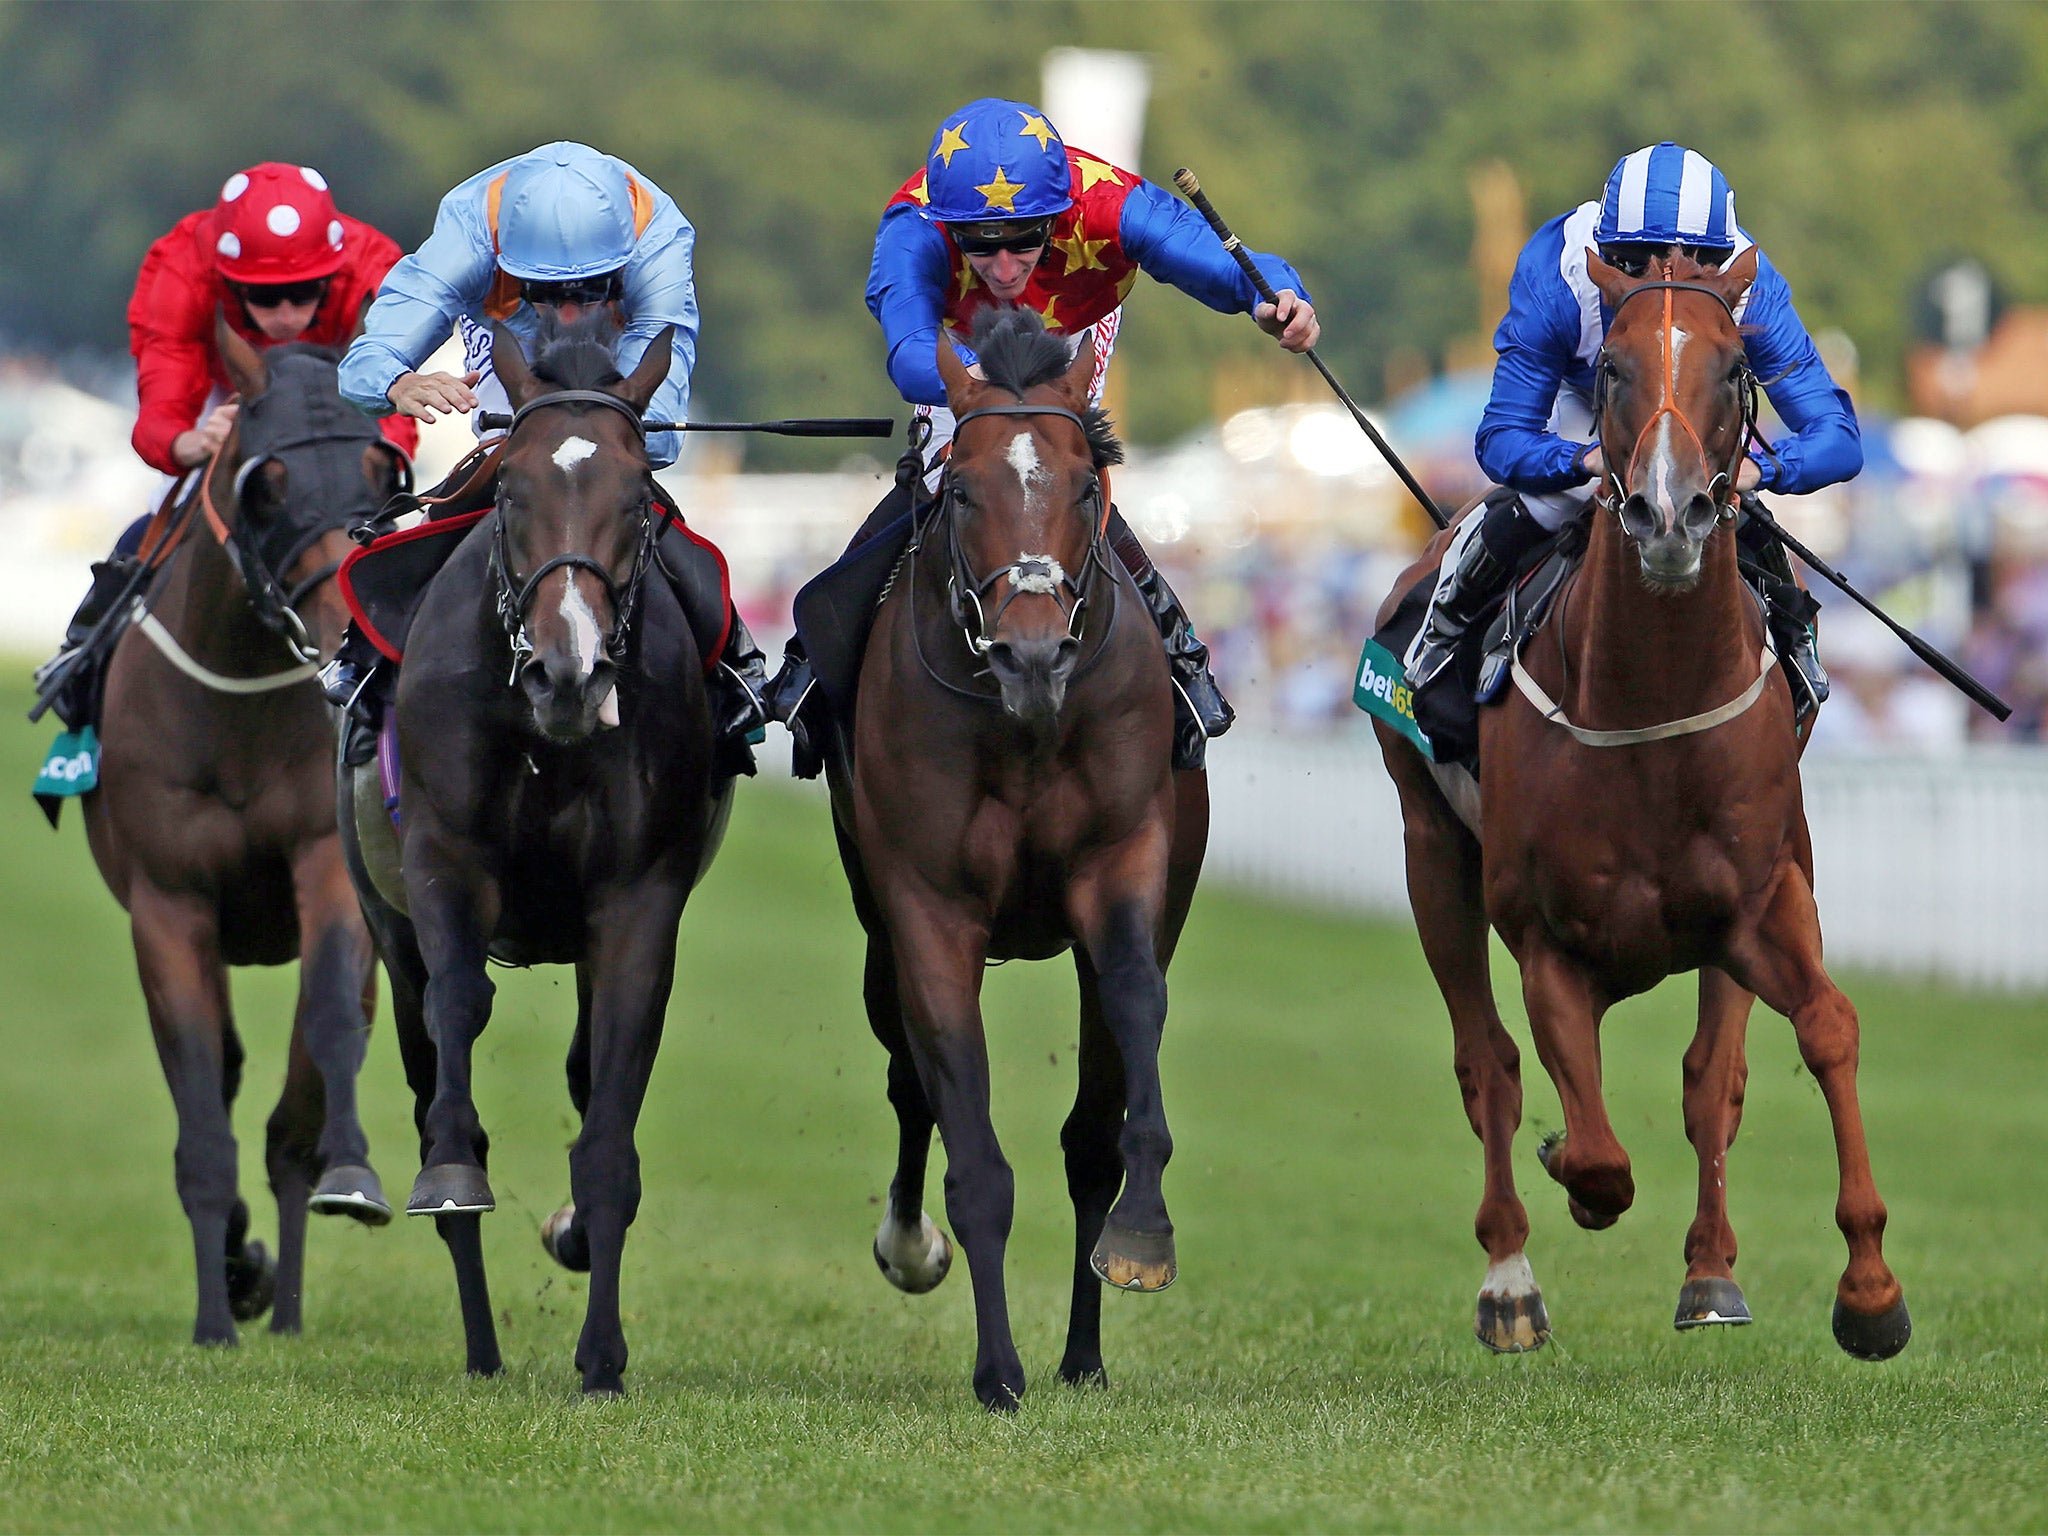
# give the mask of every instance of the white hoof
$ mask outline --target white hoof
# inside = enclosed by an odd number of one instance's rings
[[[886,1213],[878,1231],[873,1250],[878,1267],[891,1284],[908,1294],[921,1294],[931,1291],[948,1275],[954,1253],[949,1239],[927,1214],[920,1212],[918,1225],[900,1224]]]

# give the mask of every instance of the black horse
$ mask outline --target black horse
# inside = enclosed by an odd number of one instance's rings
[[[422,1138],[422,1166],[407,1213],[433,1216],[454,1258],[472,1374],[501,1368],[481,1254],[479,1216],[495,1206],[485,1170],[488,1141],[471,1098],[471,1048],[488,1021],[494,989],[485,961],[574,964],[580,1009],[568,1061],[569,1091],[584,1124],[570,1156],[572,1202],[545,1223],[542,1241],[564,1266],[591,1272],[587,1317],[575,1357],[587,1392],[619,1393],[628,1354],[618,1313],[621,1253],[641,1195],[634,1134],[671,989],[680,912],[722,835],[733,780],[715,777],[704,655],[669,582],[649,578],[664,517],[654,493],[641,418],[671,356],[665,332],[628,379],[617,374],[608,329],[584,324],[544,329],[532,370],[508,330],[495,331],[493,364],[515,407],[491,513],[475,525],[426,591],[412,625],[395,700],[400,817],[397,882],[373,880],[365,846],[391,823],[355,814],[361,770],[344,767],[343,828],[351,866],[392,980],[395,1017]]]

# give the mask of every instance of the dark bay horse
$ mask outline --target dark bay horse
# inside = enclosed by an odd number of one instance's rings
[[[296,343],[260,353],[223,323],[215,336],[242,407],[234,431],[179,504],[159,515],[157,572],[110,661],[104,698],[100,784],[82,806],[90,847],[106,883],[127,911],[149,1017],[179,1119],[175,1179],[193,1234],[198,1282],[195,1342],[226,1345],[275,1298],[273,1332],[299,1331],[306,1214],[312,1208],[381,1225],[391,1214],[372,1170],[354,1096],[374,1002],[374,955],[335,836],[333,716],[313,676],[319,656],[334,654],[348,619],[329,578],[349,545],[345,532],[400,488],[403,463],[371,424],[339,399],[335,353]],[[280,1216],[276,1262],[249,1236],[231,1117],[245,1056],[231,1016],[227,966],[283,963],[300,960],[300,989],[282,1095],[267,1124],[266,1163]]]
[[[926,1292],[945,1276],[952,1249],[921,1206],[933,1124],[946,1146],[946,1209],[969,1262],[978,1319],[973,1391],[989,1409],[1014,1410],[1027,1385],[1008,1320],[1003,1260],[1013,1212],[1013,1176],[994,1134],[979,991],[986,962],[1073,952],[1080,985],[1079,1096],[1061,1134],[1077,1228],[1069,1334],[1059,1374],[1067,1383],[1105,1383],[1100,1346],[1101,1283],[1156,1292],[1176,1276],[1173,1238],[1160,1180],[1172,1147],[1161,1099],[1158,1053],[1167,1005],[1165,973],[1192,897],[1208,833],[1206,775],[1171,771],[1172,695],[1162,644],[1119,560],[1105,558],[1106,466],[1121,457],[1105,417],[1087,407],[1092,354],[1074,359],[1028,310],[989,311],[973,336],[983,378],[970,375],[943,337],[937,357],[959,425],[944,483],[878,613],[864,654],[850,751],[828,760],[836,830],[857,911],[869,938],[864,993],[871,1026],[889,1052],[889,1096],[899,1118],[900,1155],[874,1257],[899,1289]]]
[[[1496,1014],[1486,962],[1489,921],[1519,962],[1532,1036],[1562,1100],[1567,1131],[1541,1150],[1581,1227],[1607,1228],[1633,1203],[1633,1176],[1602,1104],[1598,1028],[1608,1007],[1686,969],[1700,971],[1698,1031],[1683,1061],[1684,1124],[1699,1161],[1698,1211],[1687,1236],[1677,1327],[1748,1323],[1725,1196],[1725,1161],[1742,1113],[1747,1018],[1756,997],[1790,1018],[1802,1057],[1830,1106],[1839,1165],[1837,1220],[1850,1250],[1832,1318],[1837,1343],[1859,1359],[1891,1358],[1911,1335],[1902,1289],[1881,1254],[1886,1213],[1872,1179],[1856,1088],[1858,1015],[1824,969],[1790,691],[1769,649],[1759,605],[1737,573],[1734,476],[1753,424],[1754,389],[1735,312],[1756,272],[1752,251],[1721,273],[1678,255],[1636,281],[1591,255],[1589,269],[1614,317],[1600,360],[1599,436],[1609,475],[1597,498],[1585,563],[1530,644],[1516,694],[1482,713],[1479,826],[1464,823],[1421,754],[1382,727],[1382,752],[1403,800],[1410,895],[1425,952],[1453,1017],[1458,1081],[1484,1152],[1485,1186],[1475,1230],[1490,1259],[1475,1320],[1481,1342],[1504,1352],[1540,1347],[1550,1322],[1524,1252],[1529,1221],[1516,1193],[1509,1150],[1520,1116],[1519,1054]]]
[[[422,1164],[407,1213],[434,1216],[454,1259],[471,1373],[494,1374],[501,1365],[482,1258],[479,1217],[495,1206],[485,1170],[488,1142],[471,1096],[471,1051],[488,1021],[494,989],[485,961],[574,964],[579,1008],[567,1078],[583,1127],[570,1153],[572,1203],[547,1220],[542,1240],[558,1262],[591,1275],[586,1320],[575,1356],[587,1393],[620,1393],[628,1354],[620,1319],[620,1262],[642,1189],[633,1134],[660,1039],[684,901],[713,853],[730,806],[731,778],[712,788],[712,725],[702,655],[671,585],[648,577],[660,526],[641,418],[672,354],[664,331],[629,379],[619,377],[602,323],[544,330],[531,370],[510,332],[496,328],[493,361],[516,412],[503,452],[494,511],[477,523],[424,593],[408,640],[396,694],[402,890],[382,893],[366,870],[356,818],[343,816],[352,867],[392,982],[394,1013],[421,1134]]]

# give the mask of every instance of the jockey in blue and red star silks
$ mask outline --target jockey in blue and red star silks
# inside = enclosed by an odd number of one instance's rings
[[[1135,173],[1065,144],[1044,115],[1025,103],[983,98],[948,116],[934,137],[927,164],[892,196],[880,221],[867,290],[867,304],[883,328],[890,376],[907,402],[940,407],[946,401],[935,358],[941,324],[969,362],[965,342],[977,311],[993,303],[1016,302],[1041,314],[1049,330],[1076,339],[1086,332],[1097,352],[1097,396],[1114,343],[1122,304],[1141,270],[1226,314],[1263,310],[1253,285],[1196,211]],[[1040,254],[1018,292],[997,292],[975,271],[976,239],[984,225],[1028,234],[1044,223]],[[1275,256],[1248,252],[1276,291],[1299,300],[1287,316],[1314,325],[1305,285],[1290,264]]]
[[[1048,331],[1094,351],[1091,397],[1098,404],[1125,297],[1142,270],[1224,313],[1247,312],[1284,347],[1299,352],[1314,346],[1320,330],[1300,276],[1279,257],[1247,253],[1276,290],[1277,304],[1264,303],[1236,261],[1199,214],[1134,173],[1066,145],[1042,111],[1020,102],[985,97],[946,117],[933,137],[925,166],[891,198],[880,220],[867,292],[868,305],[884,329],[889,376],[933,430],[923,443],[927,485],[933,485],[953,425],[936,359],[941,326],[970,367],[976,359],[966,341],[978,312],[992,305],[1021,305],[1042,316]],[[1175,762],[1181,768],[1200,766],[1205,740],[1226,730],[1234,716],[1209,673],[1206,648],[1136,538],[1112,506],[1107,521],[1107,538],[1136,582],[1160,631],[1184,711],[1177,711]],[[792,640],[784,670],[770,689],[769,706],[799,737],[801,761],[808,729],[800,714],[812,675],[802,644]],[[869,515],[848,552],[894,527],[907,542],[913,473]],[[873,599],[864,593],[842,596],[850,612]]]

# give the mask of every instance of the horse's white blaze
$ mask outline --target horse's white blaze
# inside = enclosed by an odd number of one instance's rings
[[[1524,1253],[1518,1252],[1488,1267],[1479,1294],[1500,1299],[1519,1299],[1535,1294],[1538,1289],[1529,1263]]]
[[[574,569],[563,569],[564,592],[560,607],[561,615],[570,627],[581,674],[587,676],[594,670],[601,642],[601,632],[594,613],[574,582]]]
[[[1037,513],[1040,491],[1048,477],[1042,467],[1030,433],[1026,431],[1017,434],[1006,453],[1006,458],[1018,477],[1025,496],[1025,509],[1027,513]]]
[[[596,453],[596,444],[579,436],[570,436],[563,440],[552,456],[552,462],[566,474],[570,473],[581,463]]]
[[[899,1223],[892,1213],[885,1213],[876,1237],[876,1248],[895,1275],[915,1286],[929,1284],[941,1271],[947,1255],[947,1241],[928,1214],[920,1212],[917,1224]]]
[[[1677,486],[1679,470],[1675,460],[1673,440],[1676,418],[1668,413],[1659,419],[1651,465],[1651,501],[1660,514],[1675,521],[1678,514]],[[1670,345],[1669,376],[1676,379],[1683,351],[1689,339],[1688,333],[1674,326],[1669,332]],[[1675,405],[1675,401],[1666,400],[1666,405]]]

